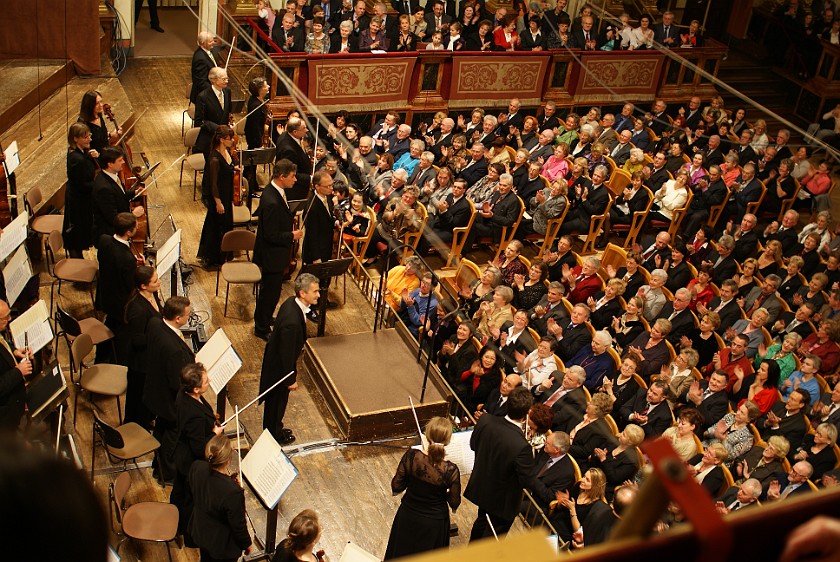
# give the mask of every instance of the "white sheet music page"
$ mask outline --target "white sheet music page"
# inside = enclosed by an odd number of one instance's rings
[[[450,444],[445,447],[446,453],[445,458],[455,464],[459,469],[462,475],[470,475],[473,469],[475,457],[475,453],[470,447],[470,439],[472,434],[472,430],[453,433]],[[412,446],[416,449],[426,451],[426,444],[425,435],[422,438],[423,444]]]
[[[208,371],[211,387],[217,395],[241,367],[242,361],[234,349],[223,329],[219,328],[205,344],[196,356],[196,362],[202,363]]]
[[[11,306],[14,304],[32,276],[32,271],[25,245],[20,245],[3,270],[3,274],[6,290],[8,302]]]
[[[252,487],[255,492],[269,509],[273,509],[294,480],[299,472],[267,429],[260,436],[243,459],[241,465],[242,473]]]
[[[181,231],[179,228],[160,248],[157,253],[157,266],[156,270],[160,278],[177,262],[180,255]]]
[[[45,301],[42,299],[9,324],[15,348],[24,348],[27,335],[30,348],[33,353],[38,351],[48,344],[52,343],[53,338],[53,334],[49,319],[49,313]]]
[[[24,211],[19,214],[9,225],[5,227],[0,235],[0,261],[4,260],[21,244],[25,241],[27,235],[28,221],[29,220],[28,213]]]
[[[381,560],[372,554],[363,549],[354,543],[348,542],[338,562],[378,562]]]

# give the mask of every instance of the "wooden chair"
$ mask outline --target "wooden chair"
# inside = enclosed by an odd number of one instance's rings
[[[366,210],[369,219],[368,228],[364,235],[354,237],[346,236],[343,240],[348,246],[351,252],[359,261],[363,261],[377,224],[376,214],[370,206],[366,206]],[[353,263],[354,271],[357,275],[361,267],[358,263]]]
[[[720,490],[718,492],[717,497],[721,496],[731,487],[735,485],[734,479],[730,471],[723,463],[719,465],[723,472],[724,480]]]
[[[47,241],[47,257],[48,269],[53,279],[50,288],[50,312],[52,313],[54,301],[54,290],[56,283],[58,287],[58,294],[60,295],[62,281],[87,284],[92,304],[95,309],[94,285],[98,272],[98,262],[81,258],[65,258],[57,261],[58,254],[63,248],[63,239],[60,231],[54,230],[49,235]],[[52,268],[48,268],[51,260]]]
[[[704,450],[702,443],[698,436],[694,433],[693,436],[695,442],[696,450],[697,454],[703,454]]]
[[[139,502],[127,507],[124,501],[131,484],[129,473],[124,472],[110,484],[109,491],[111,527],[116,534],[125,535],[116,548],[117,554],[124,541],[129,539],[152,542],[161,542],[165,543],[169,560],[172,561],[169,543],[175,540],[178,534],[178,527],[179,513],[177,506],[168,502]],[[119,525],[119,529],[114,528],[113,519],[115,513]]]
[[[72,345],[75,339],[82,334],[88,334],[94,346],[108,342],[116,356],[113,339],[115,335],[105,324],[95,317],[91,317],[78,320],[68,313],[61,305],[57,303],[54,318],[54,323],[56,330],[54,345],[54,354],[58,351],[59,337],[63,336],[68,349],[72,377],[74,373],[74,358],[72,350]]]
[[[595,243],[606,220],[609,215],[610,208],[613,203],[613,199],[610,198],[605,209],[603,214],[591,216],[588,234],[581,251],[580,255],[594,254],[596,252],[595,247]]]
[[[450,293],[456,296],[459,294],[459,288],[467,288],[472,282],[481,277],[482,271],[475,263],[468,259],[462,259],[459,264],[454,276],[445,276],[441,278],[441,283],[448,289]]]
[[[623,245],[624,249],[630,249],[637,243],[637,239],[642,228],[647,218],[653,203],[653,194],[645,185],[640,188],[647,192],[648,202],[644,210],[633,212],[630,224],[610,224],[610,233],[615,233],[628,232]]]
[[[245,261],[237,260],[235,256],[233,260],[225,262],[217,271],[216,287],[215,294],[218,295],[220,277],[223,277],[226,282],[225,302],[223,314],[226,318],[229,296],[229,284],[252,284],[254,296],[258,297],[259,285],[261,278],[261,268],[250,261],[250,253],[254,247],[256,236],[254,232],[247,230],[231,230],[224,235],[221,244],[221,251],[225,254],[231,254],[235,252],[244,252],[246,257]]]
[[[609,413],[604,418],[611,431],[613,436],[617,436],[620,432],[616,422],[613,417]]]
[[[618,167],[615,167],[607,183],[608,186],[615,197],[622,195],[624,189],[630,184],[632,179],[630,174],[624,170]]]
[[[428,219],[428,212],[425,206],[417,203],[416,208],[417,213],[420,215],[421,222],[416,231],[405,234],[403,238],[403,242],[409,245],[411,248],[405,250],[403,257],[405,257],[413,255],[418,243],[424,232]]]
[[[634,372],[633,379],[638,385],[641,388],[647,389],[648,385],[644,379],[639,375],[635,373]]]
[[[194,187],[193,200],[196,201],[197,187],[197,176],[199,172],[203,172],[206,164],[204,155],[200,153],[193,153],[194,147],[201,129],[198,127],[193,127],[187,131],[184,137],[184,145],[186,149],[186,155],[182,160],[179,181],[179,187],[182,187],[182,181],[185,164],[194,172]]]
[[[717,205],[711,207],[709,213],[709,217],[707,221],[707,225],[713,228],[715,227],[722,214],[730,196],[731,192],[727,186],[726,191],[726,195],[721,203]]]
[[[754,202],[747,204],[746,209],[746,213],[751,214],[758,216],[758,212],[765,197],[767,192],[767,188],[765,184],[759,180],[761,185],[761,194],[758,200]]]
[[[182,113],[182,138],[185,134],[186,117],[189,116],[190,120],[190,124],[192,125],[194,119],[195,107],[190,100],[190,96],[192,88],[192,82],[189,82],[186,87],[186,94],[185,96],[188,101],[187,107]]]
[[[795,189],[791,197],[787,198],[781,200],[781,205],[777,219],[780,224],[783,217],[786,212],[792,208],[798,197],[798,194],[801,188],[799,181],[794,178]]]
[[[613,347],[609,347],[607,350],[608,353],[613,360],[617,373],[621,367],[621,358],[618,353]]]
[[[825,394],[831,391],[830,387],[824,377],[818,374],[815,374],[815,379],[817,380],[820,390],[820,394]]]
[[[605,282],[609,279],[607,272],[607,266],[611,265],[617,270],[626,263],[627,255],[626,250],[613,243],[608,243],[601,257],[601,267],[598,272],[599,274]]]
[[[464,246],[468,236],[469,231],[474,223],[476,214],[476,209],[474,204],[470,199],[466,199],[470,207],[470,216],[468,224],[463,227],[457,227],[453,229],[453,236],[449,253],[444,269],[452,269],[457,261],[461,260]]]
[[[757,444],[761,446],[766,447],[766,443],[763,439],[758,430],[754,424],[750,423],[748,426],[750,430],[753,435],[754,440],[754,444]]]
[[[30,216],[29,223],[29,227],[41,236],[43,242],[53,231],[57,231],[61,232],[63,228],[64,216],[61,214],[46,214],[39,216],[35,216],[35,211],[42,204],[43,200],[42,192],[39,187],[33,185],[26,193],[24,200],[25,207]]]

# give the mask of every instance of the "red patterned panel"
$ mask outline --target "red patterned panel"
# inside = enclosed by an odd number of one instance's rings
[[[540,99],[549,60],[545,57],[513,56],[496,55],[492,57],[470,56],[452,57],[452,82],[450,94],[450,102],[471,103],[482,100],[496,100],[516,96],[525,104],[527,100]]]
[[[390,59],[375,57],[368,59],[360,59],[335,61],[328,59],[309,60],[309,98],[327,112],[331,106],[347,109],[356,109],[360,104],[364,108],[376,109],[385,104],[407,104],[411,79],[416,61],[412,58]]]
[[[636,55],[631,58],[622,52],[613,55],[606,53],[583,54],[582,59],[583,66],[580,79],[577,84],[576,94],[589,96],[614,94],[627,95],[655,94],[663,64],[664,58],[659,52],[644,56]]]

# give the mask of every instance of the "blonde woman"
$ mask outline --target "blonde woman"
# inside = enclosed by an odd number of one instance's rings
[[[510,287],[502,285],[495,288],[491,302],[482,301],[472,320],[477,324],[476,332],[483,338],[487,338],[491,337],[490,327],[500,328],[507,321],[513,321],[513,316],[514,310],[510,303],[513,299],[514,293]]]
[[[688,185],[690,178],[689,174],[686,170],[682,169],[677,172],[676,177],[672,180],[667,180],[658,191],[654,194],[654,204],[659,206],[658,211],[650,213],[650,219],[669,222],[673,219],[675,211],[685,205],[688,197]]]
[[[568,512],[562,514],[558,523],[557,530],[563,540],[572,540],[581,548],[585,542],[585,534],[601,536],[604,532],[603,528],[605,519],[604,515],[608,513],[610,509],[605,499],[606,483],[606,475],[600,468],[591,468],[584,473],[583,477],[571,494],[561,491],[555,492],[559,503]]]

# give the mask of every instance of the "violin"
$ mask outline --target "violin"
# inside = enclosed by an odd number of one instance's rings
[[[241,206],[247,195],[247,194],[244,190],[242,179],[241,169],[239,165],[239,161],[237,147],[239,142],[239,138],[235,131],[235,120],[233,115],[230,115],[229,120],[229,125],[234,132],[233,143],[230,149],[230,153],[231,157],[234,161],[233,198],[233,206]]]
[[[130,209],[131,213],[137,207],[142,206],[144,211],[142,216],[137,218],[137,226],[135,234],[129,246],[136,259],[138,266],[145,265],[144,253],[148,237],[148,229],[147,218],[148,214],[147,197],[144,193],[130,201]],[[127,191],[145,188],[145,184],[138,179],[142,171],[142,167],[133,165],[133,154],[123,135],[117,142],[124,155],[124,162],[123,167],[118,174]],[[119,126],[110,104],[103,104],[103,112],[111,123],[119,130]],[[151,165],[143,151],[141,157],[147,168]]]
[[[326,555],[324,550],[323,549],[319,549],[319,550],[315,552],[315,556],[318,561],[319,562],[326,562]]]

